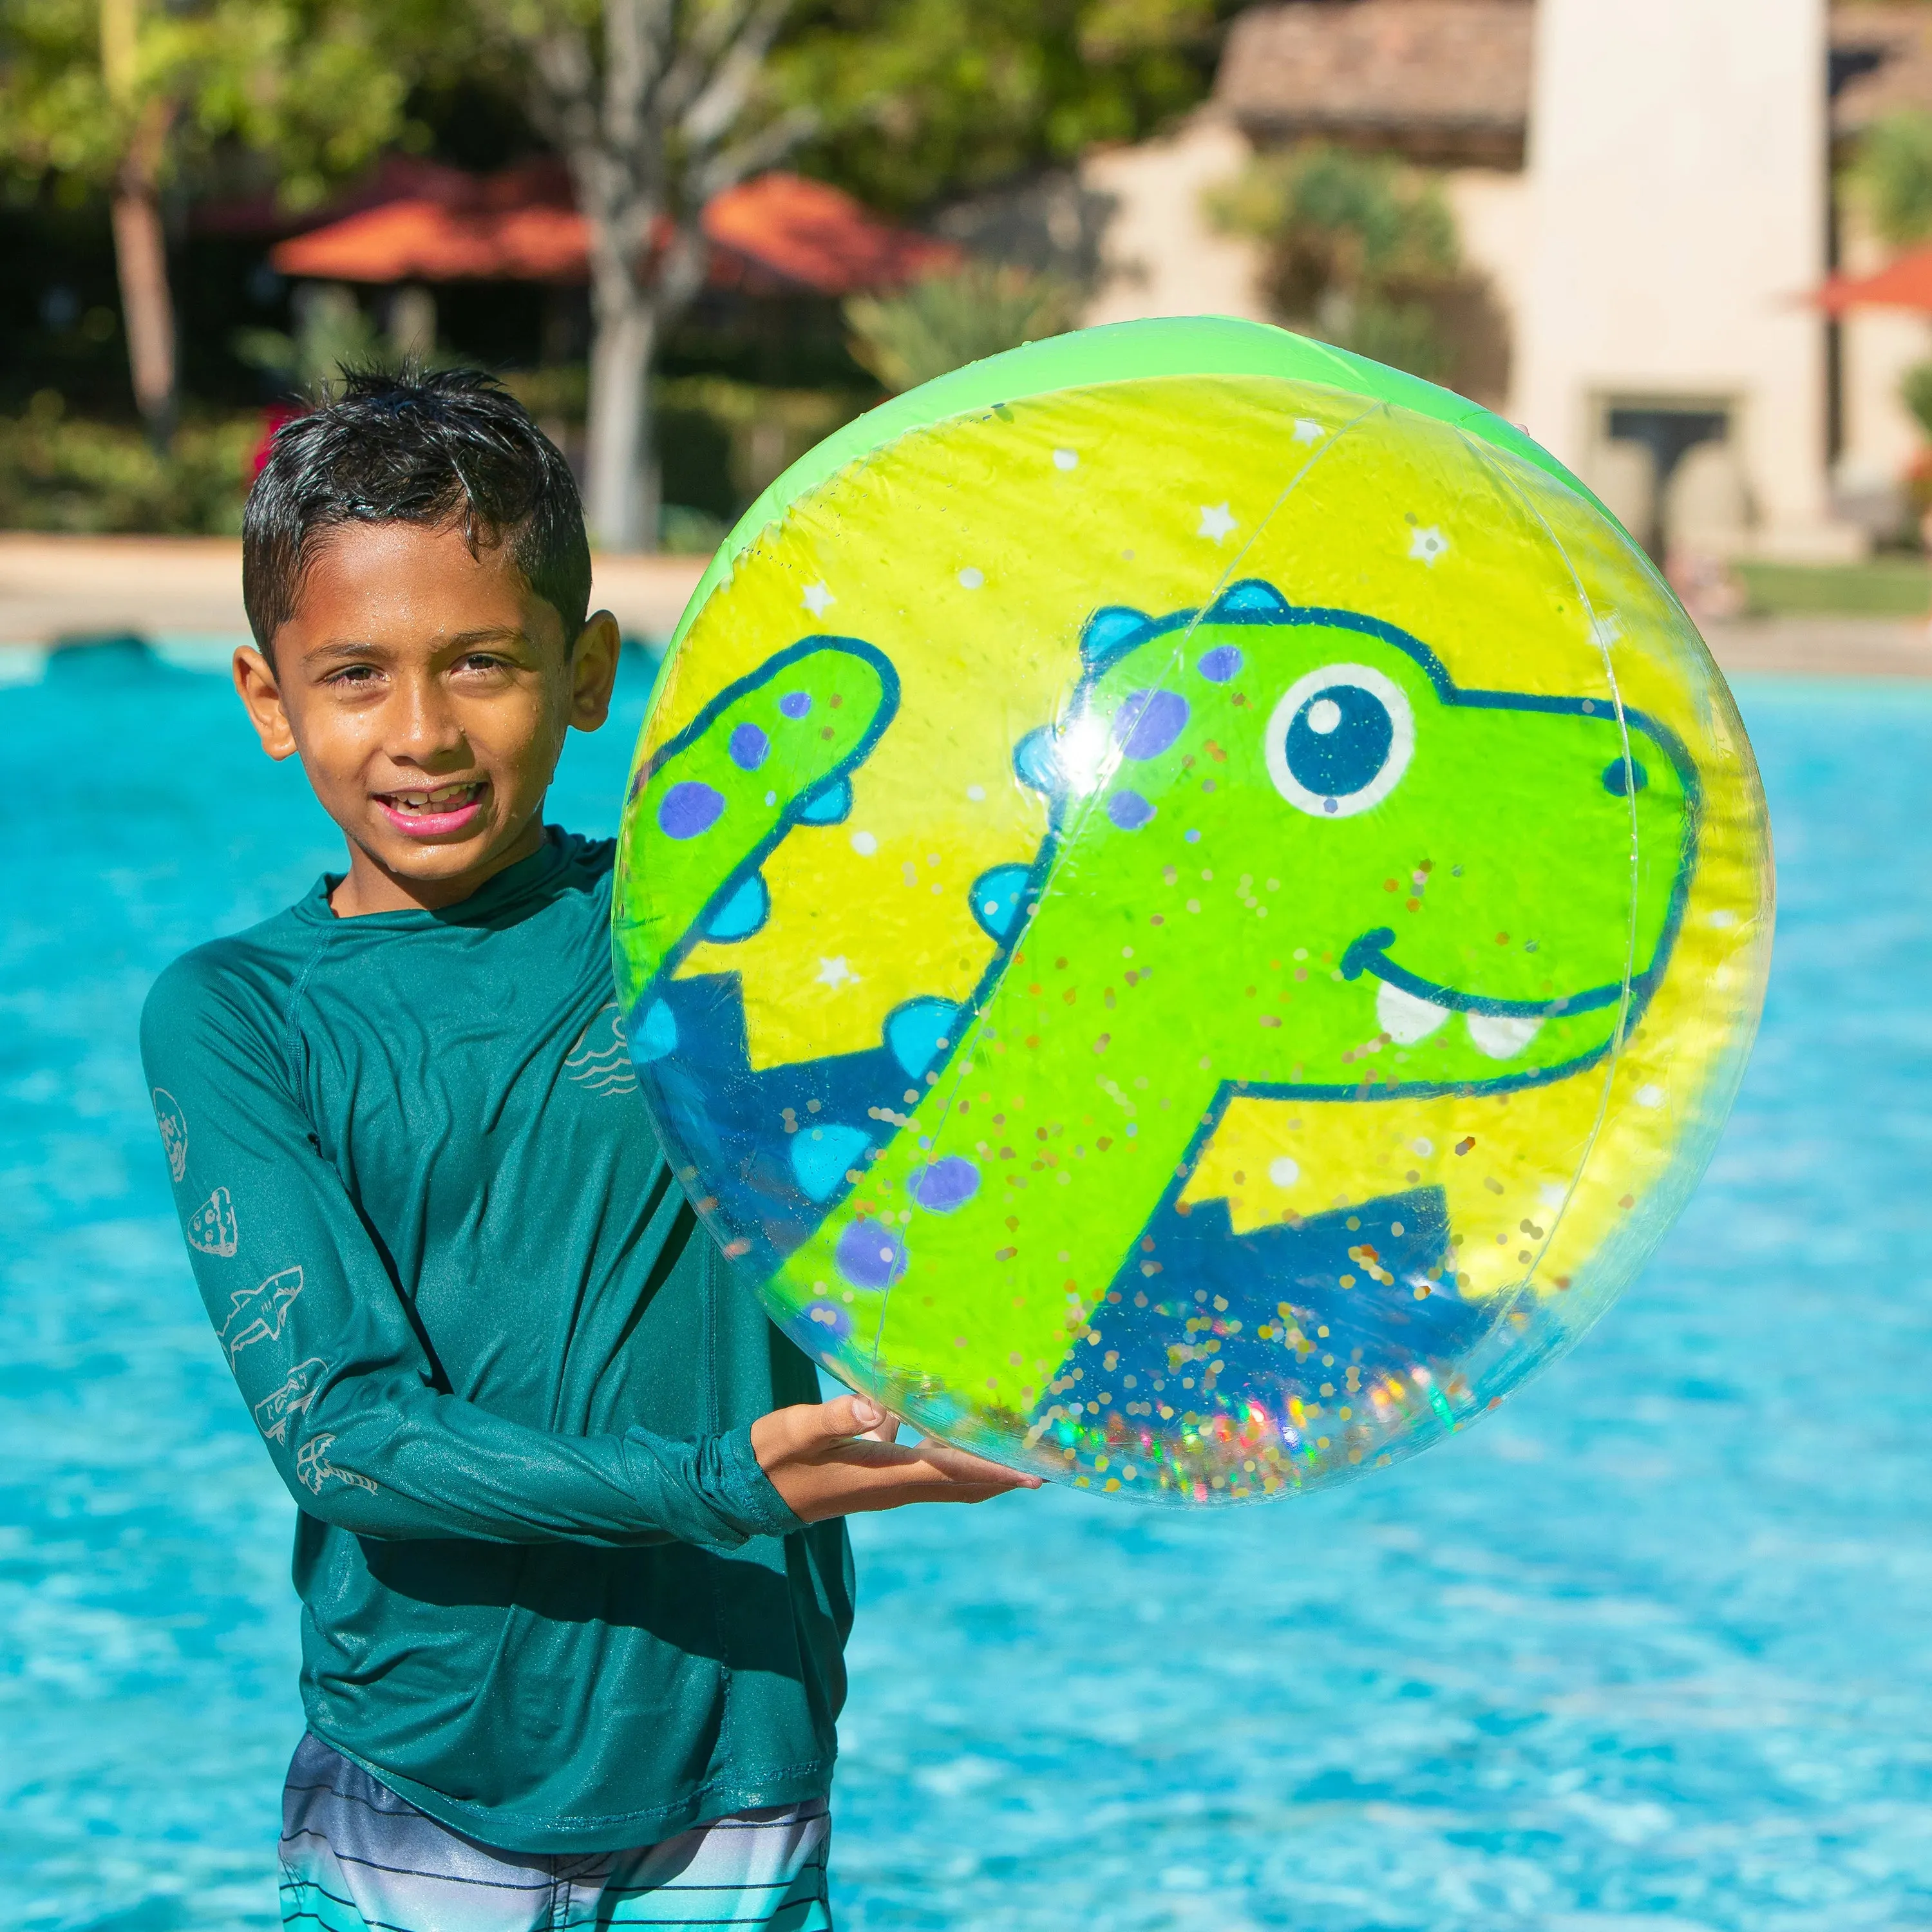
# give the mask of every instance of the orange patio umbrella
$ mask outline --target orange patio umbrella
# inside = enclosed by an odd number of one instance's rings
[[[275,269],[292,277],[377,284],[481,279],[578,281],[588,272],[589,229],[554,170],[520,170],[478,181],[468,194],[405,196],[371,206],[278,244],[270,256]],[[832,296],[900,283],[956,265],[962,257],[956,247],[884,222],[850,196],[824,183],[774,172],[744,183],[716,196],[704,209],[700,225],[713,250],[713,283],[753,288],[763,281]]]
[[[1835,316],[1858,308],[1896,308],[1932,314],[1932,248],[1924,248],[1901,255],[1877,272],[1862,276],[1832,275],[1812,297],[1814,304]]]

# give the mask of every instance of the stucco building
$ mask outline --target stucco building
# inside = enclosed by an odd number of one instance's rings
[[[1932,355],[1932,326],[1916,315],[1870,311],[1832,323],[1808,299],[1834,266],[1869,266],[1880,251],[1832,198],[1833,157],[1876,116],[1901,105],[1932,105],[1932,9],[1906,1],[1828,8],[1826,0],[1286,0],[1243,14],[1230,32],[1211,105],[1166,140],[1093,155],[1058,192],[1095,291],[1088,320],[1216,310],[1265,316],[1253,248],[1216,231],[1202,199],[1256,151],[1315,138],[1401,155],[1439,172],[1469,266],[1486,278],[1507,340],[1490,401],[1573,465],[1658,549],[1820,559],[1852,554],[1898,518],[1898,483],[1923,440],[1897,395],[1902,371]]]

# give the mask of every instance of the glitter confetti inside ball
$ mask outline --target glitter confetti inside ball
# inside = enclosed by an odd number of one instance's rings
[[[836,1375],[946,1439],[1080,1486],[1192,1506],[1282,1496],[1364,1474],[1468,1424],[1581,1334],[1655,1248],[1706,1162],[1738,1082],[1762,997],[1773,890],[1762,794],[1733,702],[1694,628],[1648,560],[1575,479],[1522,434],[1459,397],[1298,336],[1232,320],[1121,324],[1028,346],[900,396],[830,438],[774,484],[737,526],[692,600],[651,705],[627,797],[614,916],[626,1034],[653,1116],[700,1215],[788,1334]]]

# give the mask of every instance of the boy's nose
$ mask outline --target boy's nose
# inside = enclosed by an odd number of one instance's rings
[[[436,680],[411,680],[404,688],[401,702],[393,716],[390,746],[392,754],[418,762],[463,749],[466,739],[456,710]]]

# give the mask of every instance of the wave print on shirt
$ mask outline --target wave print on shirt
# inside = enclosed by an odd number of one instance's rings
[[[586,1027],[563,1064],[566,1074],[571,1080],[598,1094],[629,1094],[637,1090],[638,1080],[631,1058],[620,1006],[614,1000],[602,1007]]]

